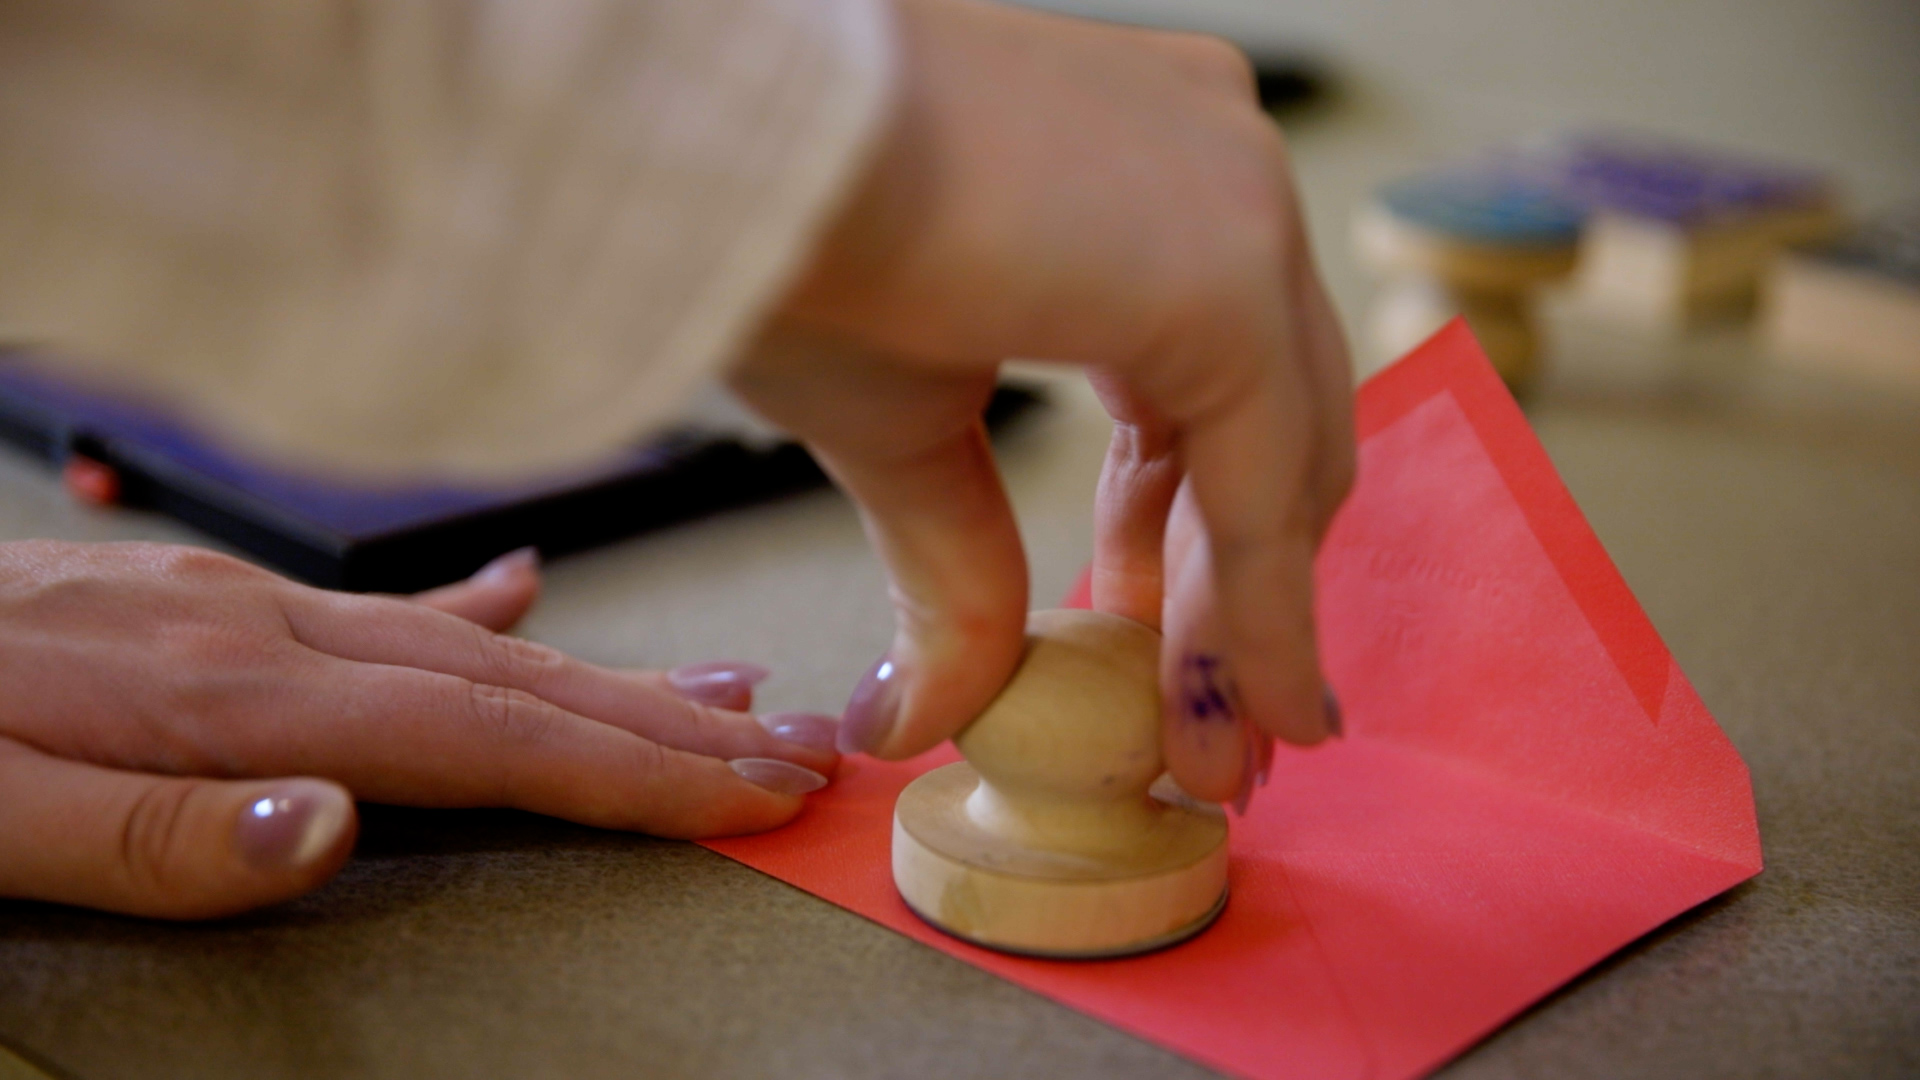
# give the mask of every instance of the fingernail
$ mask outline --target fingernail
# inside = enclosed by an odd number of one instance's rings
[[[1258,770],[1256,778],[1256,786],[1263,789],[1269,781],[1273,757],[1275,741],[1273,736],[1262,733],[1258,740]]]
[[[836,718],[820,714],[800,712],[777,712],[757,716],[759,723],[776,738],[813,750],[825,752],[834,752],[840,721]]]
[[[477,584],[495,585],[504,583],[520,573],[537,568],[539,564],[539,555],[536,547],[528,546],[510,552],[495,558],[473,574],[469,580]]]
[[[683,696],[709,704],[724,705],[740,699],[741,695],[769,677],[770,671],[765,666],[741,661],[715,661],[678,666],[665,673],[669,683]]]
[[[889,657],[883,657],[862,678],[852,694],[844,712],[837,736],[838,749],[843,753],[867,752],[883,743],[896,722],[900,706],[898,670]]]
[[[1236,816],[1244,818],[1249,808],[1253,792],[1253,781],[1251,776],[1245,781],[1241,791],[1236,797],[1232,804]]]
[[[763,758],[743,758],[730,761],[729,766],[741,777],[758,786],[779,794],[802,795],[824,788],[828,782],[826,777],[809,769],[782,760]]]
[[[1232,804],[1237,815],[1241,817],[1245,816],[1258,782],[1258,776],[1260,771],[1259,752],[1259,741],[1260,737],[1256,735],[1244,739],[1243,756],[1242,779],[1239,791]]]
[[[311,864],[330,850],[350,821],[351,799],[334,786],[313,781],[291,781],[273,789],[243,808],[236,826],[236,843],[247,862],[262,870],[296,869]]]
[[[1344,738],[1343,713],[1340,704],[1331,686],[1323,683],[1323,708],[1328,730],[1333,737]]]

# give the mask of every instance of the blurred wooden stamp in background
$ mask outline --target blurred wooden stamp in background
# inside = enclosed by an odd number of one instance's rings
[[[1920,393],[1920,203],[1868,223],[1835,243],[1787,252],[1774,265],[1763,304],[1762,326],[1765,342],[1783,366],[1853,375],[1886,385],[1899,385]]]
[[[1558,181],[1567,194],[1589,208],[1574,291],[1594,312],[1644,325],[1676,329],[1702,319],[1750,313],[1758,285],[1775,255],[1787,246],[1827,239],[1841,228],[1843,217],[1833,183],[1821,174],[1645,139],[1591,136],[1572,140],[1555,155]]]
[[[1381,358],[1398,357],[1421,343],[1455,316],[1464,316],[1497,372],[1517,394],[1537,377],[1540,345],[1534,310],[1536,294],[1542,287],[1567,278],[1574,269],[1583,218],[1582,208],[1547,185],[1514,173],[1475,168],[1418,175],[1385,187],[1356,217],[1354,239],[1360,259],[1382,282],[1366,322],[1370,346]]]

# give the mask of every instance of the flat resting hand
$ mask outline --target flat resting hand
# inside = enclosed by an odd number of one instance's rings
[[[752,665],[705,665],[664,673],[615,671],[582,663],[547,647],[495,633],[517,621],[538,595],[540,577],[531,557],[504,558],[468,581],[409,599],[341,594],[305,587],[228,557],[184,546],[0,543],[0,894],[169,918],[211,917],[287,899],[324,883],[346,862],[355,836],[354,798],[426,807],[510,806],[603,827],[690,838],[767,830],[789,820],[836,766],[831,719],[798,714],[750,715]]]

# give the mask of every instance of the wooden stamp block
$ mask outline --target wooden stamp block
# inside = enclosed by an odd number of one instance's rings
[[[1160,635],[1133,620],[1085,610],[1037,611],[1029,620],[1027,654],[1006,688],[955,741],[968,760],[933,770],[908,785],[895,805],[892,853],[894,880],[907,904],[930,924],[963,939],[1000,950],[1044,957],[1091,958],[1127,955],[1171,945],[1205,929],[1226,903],[1228,823],[1219,808],[1151,793],[1162,772],[1158,667]]]
[[[1920,205],[1865,225],[1835,245],[1789,252],[1775,263],[1764,300],[1763,337],[1782,365],[1809,370],[1830,371],[1920,392]]]
[[[1832,185],[1820,175],[1650,142],[1615,139],[1589,139],[1573,143],[1556,166],[1567,192],[1590,208],[1575,286],[1580,301],[1595,312],[1650,326],[1677,328],[1697,319],[1749,313],[1760,281],[1775,255],[1787,246],[1831,237],[1843,220]]]
[[[1429,173],[1388,186],[1355,219],[1355,241],[1360,257],[1382,282],[1369,315],[1368,330],[1372,348],[1383,358],[1396,357],[1414,348],[1453,317],[1464,316],[1499,374],[1518,393],[1536,377],[1540,347],[1533,311],[1536,290],[1573,272],[1584,211],[1547,185],[1496,170]]]

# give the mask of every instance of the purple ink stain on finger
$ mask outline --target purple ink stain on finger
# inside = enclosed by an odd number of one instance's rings
[[[1225,672],[1225,664],[1218,656],[1207,653],[1190,653],[1182,661],[1180,677],[1180,696],[1184,714],[1191,720],[1203,722],[1234,722],[1238,715],[1238,695],[1232,680]]]

